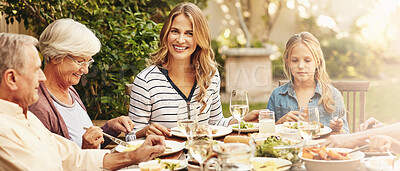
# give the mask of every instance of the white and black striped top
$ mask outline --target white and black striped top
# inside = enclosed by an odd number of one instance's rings
[[[198,103],[194,99],[199,92],[199,88],[195,82],[190,94],[187,98],[172,81],[168,75],[168,71],[153,65],[143,70],[136,76],[131,93],[130,99],[129,116],[135,124],[135,131],[139,130],[152,123],[158,123],[168,128],[177,127],[177,116],[179,104],[183,102]],[[232,117],[228,118],[223,118],[222,108],[220,98],[220,79],[218,70],[212,79],[211,84],[207,90],[206,101],[207,106],[199,116],[199,122],[207,122],[213,125],[220,125],[227,126]]]

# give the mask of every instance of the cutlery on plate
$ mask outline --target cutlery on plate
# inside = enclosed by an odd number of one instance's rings
[[[348,152],[348,154],[361,150],[365,149],[369,147],[369,144],[366,144],[366,145],[359,147]]]
[[[109,138],[114,142],[120,145],[127,147],[129,147],[129,144],[126,142],[118,138],[112,136],[106,133],[102,132],[104,136],[108,137]],[[83,128],[86,130],[89,128],[85,127]]]
[[[276,168],[277,170],[280,169],[287,167],[300,166],[304,164],[304,162],[298,162],[300,163],[288,164],[280,166],[279,166]],[[265,165],[263,166],[259,167],[261,168],[264,168],[268,167]]]

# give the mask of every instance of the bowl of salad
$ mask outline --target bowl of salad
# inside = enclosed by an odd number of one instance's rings
[[[266,138],[251,140],[250,140],[249,144],[251,145],[254,150],[254,156],[257,157],[271,157],[285,159],[291,161],[292,163],[296,163],[300,161],[298,156],[299,152],[301,152],[303,145],[302,141],[297,140],[282,138],[279,136],[271,136],[267,138]]]

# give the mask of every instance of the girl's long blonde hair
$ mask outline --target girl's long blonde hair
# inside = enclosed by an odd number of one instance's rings
[[[195,100],[203,104],[201,111],[203,111],[206,106],[206,102],[204,97],[206,97],[207,89],[211,83],[211,78],[215,75],[217,65],[214,59],[214,53],[211,47],[211,41],[209,28],[206,20],[200,8],[195,5],[191,3],[181,3],[172,10],[164,24],[160,33],[160,42],[159,49],[155,53],[151,54],[149,65],[153,65],[162,66],[166,69],[170,69],[172,60],[168,60],[168,45],[167,38],[171,28],[172,23],[175,17],[181,14],[185,15],[191,22],[193,26],[193,35],[194,39],[197,43],[196,49],[191,56],[191,63],[193,67],[195,74],[195,78],[199,87],[199,94],[195,98]]]
[[[318,39],[308,32],[302,32],[292,36],[288,41],[286,45],[286,50],[285,48],[283,59],[285,74],[291,81],[292,85],[294,85],[294,79],[291,73],[289,64],[292,51],[294,47],[300,43],[305,44],[311,52],[315,61],[316,61],[317,67],[314,76],[315,81],[319,83],[322,91],[322,96],[318,103],[323,105],[325,110],[329,113],[335,112],[335,101],[333,100],[331,87],[330,89],[331,82],[328,75],[326,71],[326,66],[323,54]]]

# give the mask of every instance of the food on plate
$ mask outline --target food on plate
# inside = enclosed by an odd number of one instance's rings
[[[154,162],[146,162],[144,163],[140,163],[139,165],[140,171],[160,171],[162,170],[161,165],[161,164]]]
[[[284,121],[283,126],[290,129],[298,129],[298,127],[297,122],[285,122]],[[319,121],[319,126],[320,128],[324,128],[324,125],[320,122]]]
[[[170,170],[174,170],[178,168],[183,167],[181,166],[179,161],[174,161],[174,162],[166,160],[164,160],[164,161],[158,158],[155,159],[157,160],[160,165],[161,163],[161,168],[167,169]]]
[[[304,148],[303,151],[302,157],[304,158],[320,160],[346,160],[350,159],[349,154],[346,152],[339,152],[335,150],[327,150],[324,145],[321,147],[312,147]]]
[[[256,157],[272,157],[286,159],[294,163],[298,161],[299,161],[298,154],[300,151],[300,146],[297,144],[298,142],[291,140],[285,140],[278,136],[270,136],[261,143],[260,144],[257,140],[256,153]]]
[[[254,161],[252,162],[254,171],[276,171],[278,166],[276,162],[271,160],[270,161],[262,162]]]
[[[134,151],[135,150],[143,144],[139,143],[137,144],[129,144],[127,148],[127,149],[124,150],[124,152],[129,151]]]
[[[231,136],[229,135],[224,138],[224,143],[240,143],[249,144],[250,138],[251,140],[251,137],[245,136]]]
[[[250,129],[257,128],[257,125],[250,122],[241,121],[239,125],[240,125],[240,129]],[[233,128],[238,128],[238,125],[234,125],[234,126],[231,127]]]
[[[218,129],[212,129],[212,134],[217,134],[218,133]]]
[[[298,129],[297,124],[297,122],[285,122],[284,121],[283,126],[290,129]]]

